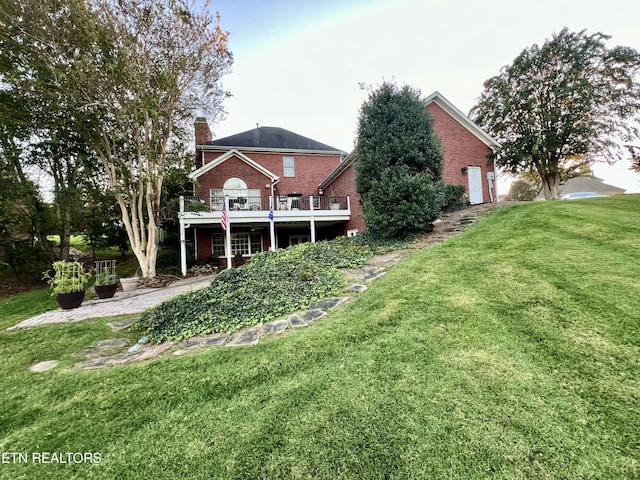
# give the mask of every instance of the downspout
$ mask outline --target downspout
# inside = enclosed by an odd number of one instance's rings
[[[494,203],[494,197],[493,193],[494,185],[495,173],[493,172],[488,172],[489,174],[493,173],[493,178],[488,178],[488,187],[491,203]]]
[[[278,182],[279,184],[280,179],[281,178],[277,177],[272,180],[270,191],[271,191],[271,196],[273,197],[274,195],[275,187]]]

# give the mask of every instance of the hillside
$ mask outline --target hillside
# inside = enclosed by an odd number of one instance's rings
[[[352,302],[310,327],[245,348],[212,348],[181,357],[170,356],[149,363],[91,371],[73,371],[74,353],[100,336],[114,335],[105,326],[107,319],[0,334],[0,403],[0,450],[4,452],[101,452],[100,465],[0,464],[0,478],[172,478],[264,478],[559,479],[640,479],[640,376],[640,195],[607,198],[523,204],[498,209],[456,238],[408,256]],[[62,358],[63,367],[36,376],[26,369],[32,362],[49,358]]]

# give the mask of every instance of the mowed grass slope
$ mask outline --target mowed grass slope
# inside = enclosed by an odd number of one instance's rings
[[[545,202],[504,208],[449,242],[418,253],[401,262],[353,302],[309,328],[265,341],[257,347],[208,349],[183,357],[168,356],[149,363],[94,371],[72,371],[73,353],[97,339],[121,335],[110,332],[100,320],[0,334],[0,452],[101,452],[100,465],[0,464],[0,478],[119,478],[207,478],[500,479],[640,479],[640,196],[624,196],[571,202]],[[62,366],[40,375],[26,371],[32,362],[60,358]]]

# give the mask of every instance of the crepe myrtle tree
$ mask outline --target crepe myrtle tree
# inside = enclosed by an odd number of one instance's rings
[[[219,16],[211,16],[207,3],[196,13],[185,0],[92,0],[97,21],[107,27],[107,40],[90,74],[80,86],[88,106],[99,120],[98,135],[88,137],[101,161],[122,213],[122,219],[144,277],[154,277],[158,242],[157,231],[160,221],[163,180],[172,157],[169,153],[175,142],[189,135],[183,124],[197,112],[206,112],[209,117],[218,118],[222,112],[221,102],[229,95],[221,89],[219,80],[230,68],[232,56],[227,47],[228,34],[219,27]]]
[[[78,137],[78,143],[88,146],[95,155],[109,187],[115,196],[132,249],[138,260],[143,277],[154,277],[158,243],[157,232],[161,213],[161,195],[165,173],[174,158],[168,152],[189,135],[185,125],[198,113],[215,119],[222,114],[222,101],[229,95],[221,89],[220,78],[231,68],[232,56],[227,47],[228,33],[220,29],[220,16],[211,14],[208,3],[196,5],[184,0],[3,0],[1,26],[16,33],[2,38],[10,42],[17,35],[24,39],[11,43],[29,61],[37,64],[41,71],[51,72],[42,93],[73,100],[73,121],[67,122]]]
[[[540,179],[546,199],[558,198],[558,187],[562,177],[571,175],[563,167],[571,164],[572,159],[583,159],[575,164],[578,169],[597,160],[614,162],[622,157],[621,142],[636,137],[640,112],[640,86],[637,79],[640,69],[640,56],[636,50],[625,46],[607,47],[606,42],[610,37],[601,33],[572,32],[565,28],[540,46],[536,44],[524,50],[510,65],[503,67],[499,75],[487,80],[478,103],[470,112],[471,118],[494,137],[500,144],[494,155],[497,164],[505,170],[516,175],[534,171]]]

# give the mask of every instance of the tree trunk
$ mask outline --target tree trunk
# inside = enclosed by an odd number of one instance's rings
[[[560,172],[548,172],[541,176],[542,183],[544,191],[545,200],[556,199],[558,198],[558,189],[560,182]]]
[[[155,228],[155,222],[149,222],[145,223],[144,218],[138,218],[138,206],[134,204],[128,208],[124,200],[121,196],[116,196],[122,212],[122,219],[130,241],[131,247],[138,261],[141,272],[141,276],[146,279],[154,278],[156,274],[155,266],[157,253],[157,246]],[[150,231],[146,232],[147,228]]]

